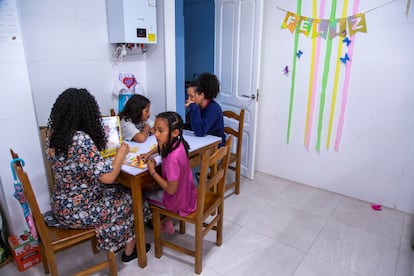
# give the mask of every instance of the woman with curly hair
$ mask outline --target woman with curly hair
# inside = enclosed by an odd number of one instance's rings
[[[187,89],[188,99],[185,104],[187,111],[185,128],[188,129],[193,130],[196,136],[214,135],[222,138],[222,142],[218,145],[220,147],[225,145],[226,137],[224,133],[224,123],[221,106],[214,100],[217,96],[219,92],[220,84],[216,76],[210,73],[202,73],[199,78],[192,81]]]
[[[129,141],[144,142],[151,133],[151,130],[154,124],[154,123],[150,118],[150,100],[143,95],[135,94],[129,99],[125,105],[123,110],[119,114],[121,121],[120,121],[123,139]]]
[[[136,258],[134,222],[132,197],[128,189],[118,184],[112,184],[120,172],[122,163],[129,150],[129,146],[124,143],[118,149],[114,160],[104,159],[99,152],[105,148],[106,140],[99,107],[94,97],[85,89],[69,88],[59,95],[52,108],[48,123],[48,134],[46,140],[46,153],[53,170],[55,182],[52,193],[52,210],[55,217],[63,226],[71,228],[96,228],[97,242],[97,248],[102,249],[116,251],[125,246],[122,258],[123,262],[128,263]],[[144,201],[144,216],[146,220],[150,219],[151,215],[148,203]],[[150,245],[146,244],[147,253],[150,249]]]

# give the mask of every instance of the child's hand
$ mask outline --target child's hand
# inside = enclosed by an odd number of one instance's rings
[[[144,153],[146,154],[141,154],[137,156],[137,160],[139,160],[143,159],[145,163],[146,162],[148,161],[148,153]]]
[[[186,109],[187,108],[187,106],[188,108],[191,103],[195,103],[194,102],[188,99],[185,104]]]
[[[125,158],[125,157],[129,152],[129,148],[130,148],[128,144],[126,143],[122,143],[117,149],[117,155],[118,155],[123,158]]]
[[[155,171],[156,161],[154,158],[150,158],[147,162],[148,169],[150,173]]]

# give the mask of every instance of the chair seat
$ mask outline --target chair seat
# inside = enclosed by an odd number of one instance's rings
[[[206,193],[205,197],[204,210],[206,211],[210,209],[214,210],[219,204],[217,201],[219,198],[219,196],[217,196],[217,193],[209,192],[210,193]],[[188,222],[195,221],[196,219],[196,211],[184,217],[178,215],[177,213],[175,217],[171,212],[164,208],[160,207],[156,205],[151,205],[152,209],[157,209],[161,214],[168,213],[170,217],[177,218],[179,218]],[[205,217],[209,216],[207,211]]]
[[[96,236],[95,229],[64,229],[53,227],[47,227],[48,233],[48,235],[51,241],[51,244],[56,248],[66,248],[68,245],[83,241],[88,238],[88,237],[92,239]]]
[[[238,158],[237,154],[234,153],[230,153],[229,162],[229,164],[231,164],[237,161],[238,159]]]

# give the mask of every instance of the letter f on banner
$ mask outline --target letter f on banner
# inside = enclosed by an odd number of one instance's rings
[[[298,15],[294,13],[290,12],[287,12],[284,20],[282,24],[281,29],[285,29],[285,28],[289,29],[292,34],[295,31],[296,25],[298,21]]]

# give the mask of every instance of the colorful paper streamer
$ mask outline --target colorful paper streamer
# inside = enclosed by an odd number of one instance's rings
[[[289,143],[290,137],[293,108],[294,96],[295,85],[296,67],[296,62],[297,58],[296,54],[298,50],[299,32],[297,31],[295,32],[294,45],[293,59],[292,74],[291,85],[290,98],[289,109],[288,122],[287,139],[287,143]],[[300,15],[301,12],[302,0],[298,0],[297,3],[297,13]],[[300,26],[298,23],[295,28],[298,30]]]
[[[341,108],[338,123],[335,142],[334,148],[335,152],[339,150],[339,145],[341,140],[344,122],[345,113],[347,101],[349,86],[351,70],[352,63],[348,62],[346,65],[344,82],[342,91],[342,95]],[[348,48],[348,56],[352,59],[354,44],[355,46],[355,37],[354,34],[351,38],[352,42]],[[353,13],[357,13],[359,6],[359,0],[354,0],[353,9]]]
[[[329,149],[332,132],[336,104],[338,88],[339,84],[339,78],[341,69],[342,61],[342,51],[343,45],[343,41],[339,43],[338,47],[335,72],[334,78],[334,82],[331,101],[330,116],[329,115],[328,131],[326,143],[326,148]],[[347,12],[348,4],[348,0],[344,0],[342,10],[342,17],[345,17]],[[344,31],[344,34],[346,34],[346,30],[340,30]],[[348,57],[348,55],[345,56]],[[345,63],[346,65],[346,60]]]
[[[319,67],[320,54],[321,36],[312,36],[312,52],[310,70],[310,75],[308,93],[307,111],[306,115],[305,136],[304,143],[307,150],[309,149],[311,135],[313,123],[313,118],[315,102],[316,87],[317,83]],[[312,16],[317,18],[317,0],[313,0],[312,5]],[[322,17],[324,16],[325,4],[325,0],[322,0],[320,5],[319,16]]]
[[[328,39],[327,42],[325,58],[324,65],[324,70],[322,78],[322,88],[320,96],[320,105],[319,114],[318,125],[317,138],[316,149],[318,152],[320,151],[321,137],[324,109],[325,104],[326,90],[328,77],[330,64],[330,60],[332,47],[332,40]],[[337,1],[333,0],[332,3],[330,17],[332,19],[334,19],[336,10]]]

